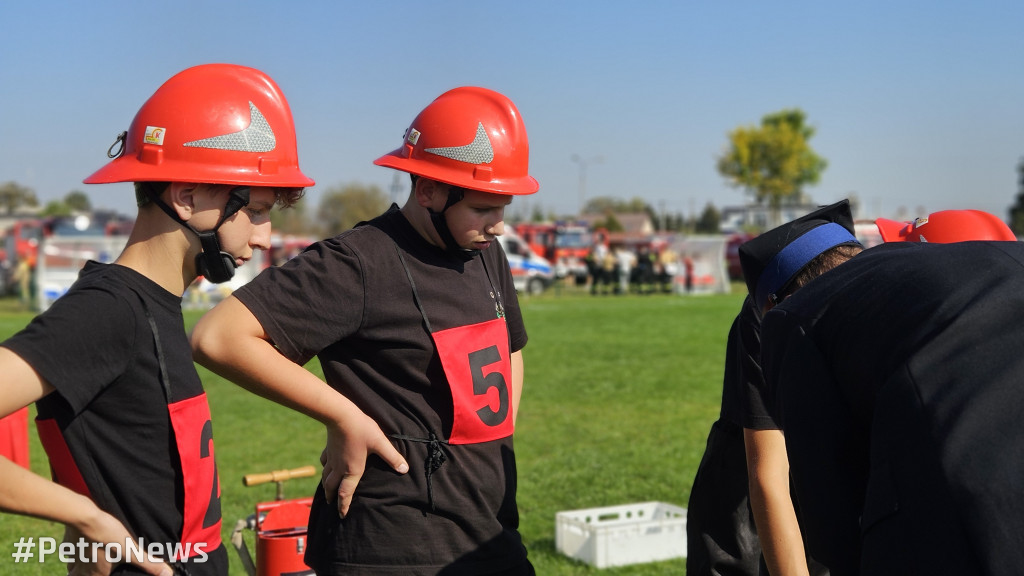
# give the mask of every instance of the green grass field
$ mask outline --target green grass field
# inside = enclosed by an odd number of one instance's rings
[[[660,500],[685,507],[710,426],[718,416],[726,335],[732,320],[740,308],[742,293],[736,286],[731,294],[689,297],[672,295],[594,297],[565,291],[520,300],[530,338],[524,353],[526,376],[516,433],[521,531],[538,575],[679,575],[686,571],[682,560],[599,570],[561,555],[555,550],[555,514],[559,511]],[[236,521],[253,513],[255,502],[274,500],[275,485],[244,487],[240,479],[246,474],[317,464],[324,439],[323,427],[300,415],[255,396],[200,368],[212,409],[222,493],[223,533],[226,545]],[[65,568],[58,562],[15,565],[10,555],[20,536],[61,536],[60,525],[14,516],[1,516],[0,521],[0,574],[64,574]],[[14,303],[0,300],[0,341],[25,325],[33,315],[17,311]],[[316,488],[316,478],[293,480],[285,485],[286,497],[307,496]],[[33,427],[31,431],[32,469],[48,475],[47,463]],[[245,574],[234,550],[229,549],[232,576]],[[190,325],[198,319],[198,313],[188,312],[185,318]],[[254,550],[251,532],[247,532],[250,550]],[[308,368],[318,372],[316,360]]]

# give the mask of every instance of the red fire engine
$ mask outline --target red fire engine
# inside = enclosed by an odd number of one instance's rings
[[[591,232],[585,222],[522,223],[515,226],[515,230],[529,245],[533,251],[547,259],[553,264],[557,279],[572,275],[578,284],[585,284],[589,273],[586,260],[596,242],[604,241],[601,231]]]

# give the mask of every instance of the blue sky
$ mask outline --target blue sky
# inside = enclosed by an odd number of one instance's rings
[[[1024,154],[1024,3],[1017,1],[874,1],[837,3],[788,1],[479,1],[153,1],[0,2],[0,182],[12,180],[31,187],[44,202],[76,189],[87,191],[96,206],[134,213],[130,184],[85,186],[80,181],[104,163],[108,146],[162,82],[185,67],[208,62],[230,62],[260,68],[283,88],[296,118],[301,168],[318,182],[307,197],[315,204],[321,191],[355,181],[391,190],[394,172],[371,164],[376,157],[397,147],[410,120],[437,95],[457,85],[480,85],[505,93],[517,103],[530,135],[532,173],[541,183],[540,193],[514,201],[560,213],[574,213],[580,204],[579,165],[570,158],[597,159],[587,166],[585,196],[643,197],[654,207],[686,215],[710,202],[721,208],[746,202],[744,190],[730,187],[716,171],[715,159],[725,150],[728,131],[784,108],[800,107],[818,132],[810,144],[830,163],[819,185],[806,189],[816,203],[827,203],[853,195],[860,199],[862,217],[896,217],[952,208],[978,208],[1004,217],[1017,191],[1017,164]]]

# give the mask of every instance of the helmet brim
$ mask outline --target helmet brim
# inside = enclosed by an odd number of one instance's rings
[[[876,226],[884,242],[902,242],[907,240],[905,233],[910,223],[881,218],[877,218],[875,221]]]
[[[315,185],[315,181],[309,178],[297,169],[277,167],[261,171],[254,167],[232,166],[227,165],[217,166],[211,165],[201,166],[182,162],[178,168],[173,167],[174,162],[166,162],[156,165],[144,163],[131,156],[122,156],[105,165],[82,181],[86,184],[153,181],[160,182],[188,182],[229,185],[245,185],[261,187],[304,188]]]
[[[386,167],[460,187],[484,192],[505,195],[527,195],[535,193],[539,190],[539,182],[531,176],[509,179],[504,179],[490,175],[489,179],[477,178],[464,169],[446,169],[437,162],[428,162],[406,157],[404,148],[399,148],[375,160],[374,165]]]

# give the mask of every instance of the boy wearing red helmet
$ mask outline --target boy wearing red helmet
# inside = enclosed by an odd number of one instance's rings
[[[125,248],[113,264],[87,263],[73,287],[47,310],[0,347],[0,415],[37,402],[39,435],[51,463],[53,483],[0,458],[0,509],[66,523],[76,566],[95,561],[94,573],[106,574],[120,561],[122,569],[171,574],[171,568],[194,575],[226,575],[228,558],[221,540],[220,502],[208,404],[192,360],[181,311],[181,296],[198,275],[222,283],[257,250],[269,248],[271,207],[296,202],[312,181],[299,172],[294,128],[289,107],[277,85],[261,71],[225,63],[191,67],[168,80],[152,95],[108,153],[114,159],[84,181],[88,183],[134,182],[140,210]],[[132,546],[164,551],[143,564]],[[81,545],[82,541],[110,546]]]
[[[528,173],[528,144],[524,125],[514,104],[501,94],[482,88],[462,87],[444,93],[424,109],[407,129],[402,145],[375,163],[410,173],[413,186],[405,205],[315,245],[279,268],[268,270],[215,308],[197,324],[192,341],[198,361],[247,388],[310,415],[328,426],[322,483],[310,515],[306,563],[322,574],[405,575],[533,575],[519,532],[512,434],[523,380],[522,350],[527,339],[507,260],[495,238],[503,232],[503,213],[513,196],[537,192],[538,184]],[[302,367],[313,356],[320,358],[326,384]]]

